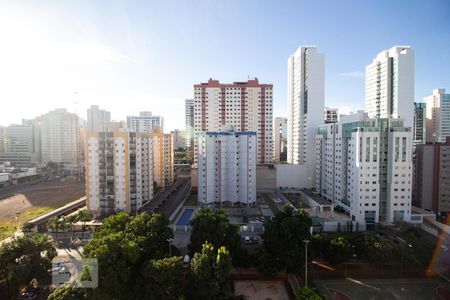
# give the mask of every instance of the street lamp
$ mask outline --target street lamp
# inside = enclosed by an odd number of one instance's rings
[[[403,275],[403,263],[404,251],[405,247],[402,247],[401,258],[401,275]],[[411,248],[412,248],[412,245],[407,243],[405,245]]]
[[[308,245],[310,241],[311,240],[305,239],[303,241],[305,244],[305,287],[307,287],[307,272],[308,274],[307,267],[308,262],[307,257],[307,253]]]

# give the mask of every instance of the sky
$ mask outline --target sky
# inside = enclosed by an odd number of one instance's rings
[[[287,58],[301,45],[317,45],[319,53],[325,53],[325,105],[339,108],[341,113],[364,108],[364,69],[378,53],[395,45],[411,45],[415,53],[415,100],[419,101],[436,88],[447,88],[450,92],[450,0],[410,1],[396,0],[382,1],[338,0],[320,1],[207,0],[125,1],[71,1],[67,0],[41,1],[0,0],[0,125],[18,124],[23,119],[33,118],[56,108],[66,108],[86,119],[86,108],[93,104],[110,111],[113,120],[125,120],[127,115],[136,115],[141,111],[150,111],[165,118],[165,132],[178,128],[184,129],[184,99],[193,97],[193,85],[214,78],[226,83],[257,77],[261,83],[274,84],[274,116],[285,116],[287,112]]]

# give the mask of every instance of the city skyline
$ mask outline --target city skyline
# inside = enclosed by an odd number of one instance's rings
[[[61,2],[57,5],[44,1],[38,3],[0,3],[0,33],[4,38],[4,46],[0,51],[0,79],[3,83],[0,99],[8,102],[7,108],[0,111],[0,125],[20,124],[22,119],[29,119],[57,108],[66,108],[84,118],[89,105],[97,105],[110,112],[113,120],[122,120],[143,110],[166,117],[166,132],[184,128],[184,100],[192,97],[192,84],[213,78],[222,82],[245,81],[249,76],[274,85],[274,116],[287,116],[287,86],[286,61],[299,45],[315,44],[325,56],[325,105],[339,108],[342,113],[364,108],[364,69],[381,50],[397,45],[409,45],[415,49],[415,101],[420,101],[434,89],[450,87],[450,79],[441,66],[450,65],[450,55],[446,50],[450,44],[449,23],[449,5],[446,1],[379,3],[363,3],[348,1],[343,4],[325,1],[329,10],[307,2],[290,2],[281,6],[268,2],[244,1],[178,3],[175,10],[171,4],[155,2],[134,4],[117,2],[108,6],[97,3],[81,2]],[[379,13],[386,15],[382,24],[377,21]],[[285,15],[275,25],[270,19]],[[322,10],[319,22],[313,17]],[[204,42],[203,36],[208,36],[208,42]],[[79,102],[76,109],[74,101]]]

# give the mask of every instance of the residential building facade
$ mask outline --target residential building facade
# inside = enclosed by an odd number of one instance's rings
[[[91,107],[87,109],[87,126],[86,131],[102,132],[106,132],[110,131],[111,115],[108,111],[100,109],[98,105],[91,105]]]
[[[414,165],[414,186],[413,201],[414,205],[444,216],[450,213],[450,137],[447,137],[445,143],[426,144],[416,145]]]
[[[235,82],[231,84],[223,84],[216,80],[210,79],[207,83],[203,83],[194,85],[194,161],[197,162],[197,139],[196,135],[202,132],[210,131],[215,132],[219,131],[222,125],[231,124],[238,131],[252,131],[257,133],[257,164],[271,164],[273,159],[273,135],[272,131],[273,113],[273,109],[272,105],[273,99],[273,84],[260,84],[256,78],[251,79],[246,82]]]
[[[256,176],[257,154],[257,136],[256,132],[234,132],[234,128],[230,125],[225,125],[222,131],[216,132],[200,132],[198,135],[198,201],[202,204],[222,203],[226,202],[233,203],[251,204],[256,203]]]
[[[300,46],[288,60],[288,131],[287,154],[287,161],[289,164],[302,165],[306,168],[303,173],[307,178],[314,178],[315,136],[319,125],[323,124],[324,110],[324,75],[325,71],[324,60],[324,54],[318,53],[315,46]]]
[[[154,181],[156,182],[157,186],[163,188],[172,184],[174,180],[174,151],[173,134],[165,134],[160,130],[156,129],[152,134],[153,138],[153,152],[154,174]]]
[[[446,94],[444,89],[434,89],[432,95],[424,98],[426,105],[427,112],[426,113],[427,124],[426,135],[426,141],[429,143],[442,143],[446,141],[446,137],[450,137],[450,94]]]
[[[279,117],[275,117],[274,120],[273,131],[274,141],[273,145],[274,151],[274,163],[283,162],[287,160],[287,118]]]
[[[414,104],[414,122],[413,137],[414,145],[421,144],[425,144],[426,142],[426,124],[427,120],[426,115],[426,103],[422,103],[416,102]]]
[[[338,122],[338,109],[336,108],[325,107],[324,112],[324,122],[325,124],[330,123],[334,123]]]
[[[409,221],[411,212],[412,166],[412,144],[410,128],[404,127],[401,119],[366,118],[361,120],[344,123],[325,124],[319,127],[316,137],[316,152],[315,189],[325,198],[344,208],[352,216],[352,221],[369,226],[379,222]]]
[[[79,151],[77,141],[78,128],[77,127],[77,115],[70,113],[65,109],[57,109],[40,117],[41,125],[41,145],[42,163],[46,164],[50,162],[62,164],[71,167],[77,167]]]
[[[186,99],[185,102],[185,130],[186,134],[185,139],[186,147],[187,149],[191,149],[193,148],[194,140],[194,99]]]
[[[85,164],[87,208],[96,214],[109,214],[122,211],[134,214],[138,212],[139,208],[145,203],[153,198],[153,139],[151,133],[117,132],[86,132],[86,155]]]
[[[164,130],[164,118],[161,116],[156,116],[152,115],[152,112],[144,111],[145,112],[140,112],[139,116],[127,116],[127,126],[130,132],[150,132],[157,126],[163,130]]]
[[[365,109],[369,117],[388,118],[402,118],[406,127],[413,128],[414,116],[413,104],[414,102],[414,54],[413,49],[409,46],[395,46],[387,50],[380,52],[374,60],[366,67],[365,74]]]
[[[4,128],[3,131],[3,150],[0,154],[0,163],[10,162],[13,167],[19,168],[30,167],[36,164],[35,158],[33,156],[35,153],[34,144],[33,127],[25,125],[11,125]]]

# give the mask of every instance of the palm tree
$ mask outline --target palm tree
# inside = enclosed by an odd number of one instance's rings
[[[47,223],[47,227],[51,229],[54,233],[55,232],[59,229],[59,221],[57,217],[53,217],[49,219]]]
[[[76,214],[72,214],[66,217],[66,221],[67,221],[70,227],[70,231],[73,237],[73,224],[77,222],[78,220],[78,215]]]
[[[65,235],[66,238],[67,236],[67,230],[70,226],[70,225],[67,220],[66,218],[63,218],[59,220],[59,227],[64,231]]]
[[[85,223],[92,220],[93,216],[91,212],[87,210],[82,210],[78,212],[77,217],[78,215],[78,220],[82,222],[82,238],[85,228]]]

